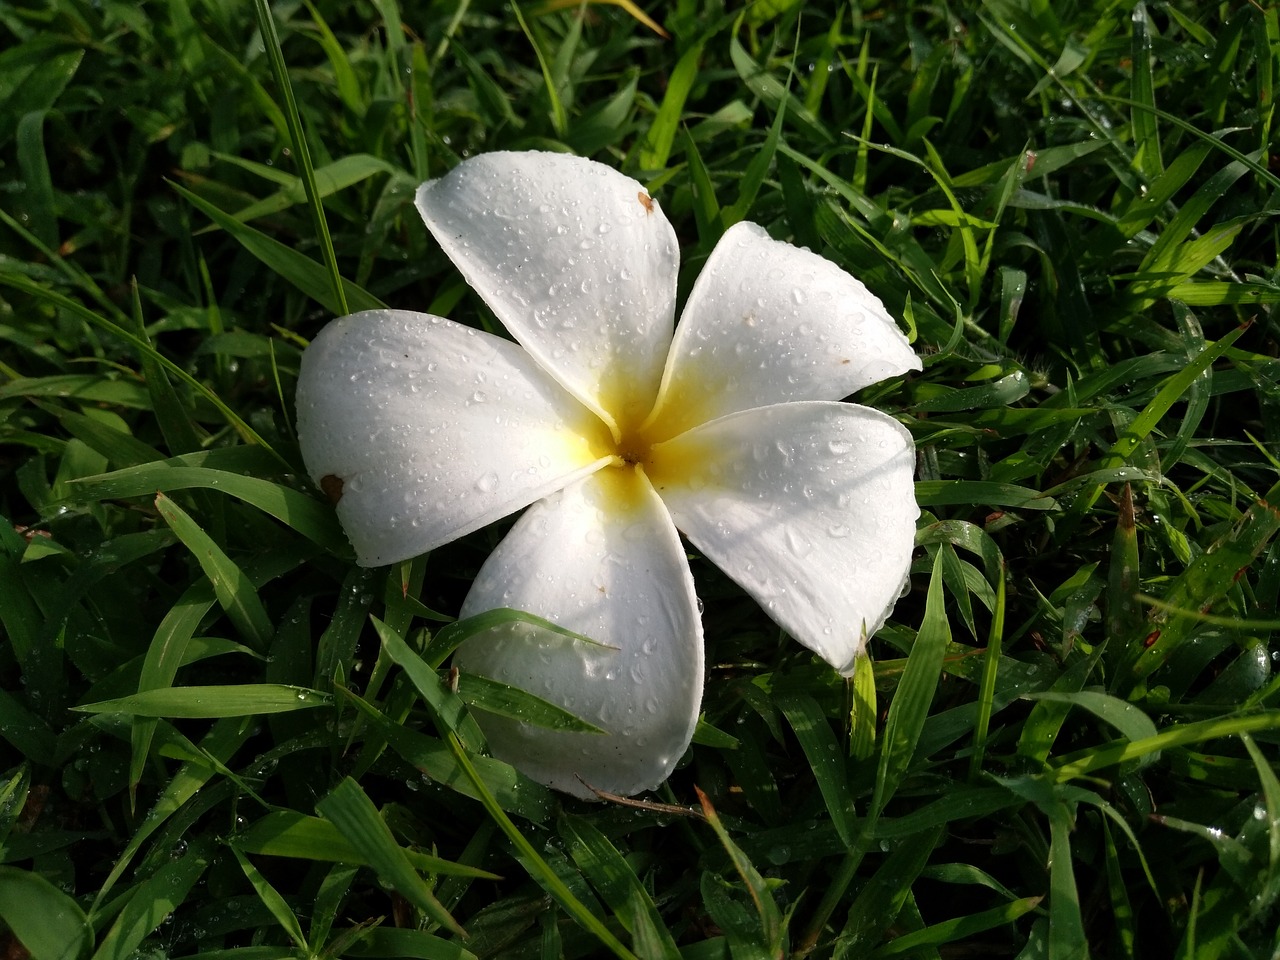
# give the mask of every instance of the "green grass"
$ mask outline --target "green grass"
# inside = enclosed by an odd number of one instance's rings
[[[1248,958],[1280,952],[1280,338],[1273,127],[1280,19],[1275,6],[1186,2],[899,4],[646,4],[666,40],[614,4],[360,3],[48,0],[0,8],[0,932],[4,955],[51,958],[500,957]],[[445,627],[498,534],[483,530],[415,562],[359,570],[323,496],[304,481],[291,421],[300,349],[335,313],[385,303],[488,326],[493,320],[432,242],[412,207],[413,188],[477,151],[568,148],[638,177],[662,203],[683,244],[682,296],[723,229],[744,218],[821,252],[864,280],[913,333],[926,370],[860,398],[901,417],[918,440],[921,518],[912,586],[849,685],[778,630],[708,563],[694,559],[709,648],[704,723],[679,770],[646,807],[583,803],[550,793],[482,754],[468,706],[500,691],[450,691],[442,663],[468,627]]]

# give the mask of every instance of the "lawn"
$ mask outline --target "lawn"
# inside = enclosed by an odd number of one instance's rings
[[[1274,214],[1280,207],[1272,127],[1280,69],[1280,9],[1261,3],[1005,0],[966,3],[632,2],[32,0],[0,4],[0,953],[16,960],[329,957],[951,958],[1280,957],[1280,270]],[[511,522],[502,520],[412,560],[363,568],[299,453],[294,395],[304,348],[334,316],[387,304],[502,332],[413,209],[416,187],[489,150],[571,151],[636,178],[676,229],[682,301],[722,234],[743,219],[834,261],[881,297],[924,365],[853,397],[900,420],[916,441],[918,525],[909,587],[848,680],[781,631],[755,601],[686,541],[705,631],[706,685],[693,743],[662,787],[633,799],[584,800],[552,791],[486,754],[474,716],[498,695],[455,682],[448,654],[494,621],[457,620],[464,596]]]

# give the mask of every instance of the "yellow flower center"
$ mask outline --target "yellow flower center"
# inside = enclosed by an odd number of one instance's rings
[[[616,507],[624,510],[643,488],[638,481],[642,474],[658,492],[670,484],[690,483],[699,471],[702,459],[691,454],[689,444],[670,444],[666,442],[687,429],[690,424],[699,422],[695,415],[670,403],[664,403],[655,413],[638,423],[620,423],[619,438],[615,441],[611,434],[605,434],[601,445],[596,447],[598,456],[611,456],[615,461],[600,472],[601,479],[609,485],[610,495]]]

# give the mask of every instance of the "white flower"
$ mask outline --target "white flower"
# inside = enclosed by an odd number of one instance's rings
[[[417,206],[435,239],[520,345],[437,317],[402,311],[372,311],[337,319],[322,331],[304,355],[297,396],[301,449],[312,478],[340,496],[336,510],[363,566],[386,564],[419,555],[532,504],[482,567],[461,610],[463,617],[503,606],[529,611],[608,646],[587,645],[520,623],[473,637],[456,653],[457,666],[531,691],[606,729],[608,736],[554,732],[486,714],[478,716],[493,753],[546,785],[587,797],[589,785],[624,795],[652,788],[667,777],[691,741],[703,687],[703,645],[698,600],[678,531],[736,582],[785,630],[843,673],[889,613],[907,577],[918,509],[913,494],[913,443],[892,417],[840,399],[873,382],[922,366],[882,305],[860,282],[813,253],[770,239],[759,226],[743,222],[727,230],[701,272],[672,336],[679,248],[670,223],[639,183],[603,165],[566,155],[532,152],[479,155],[418,189]]]

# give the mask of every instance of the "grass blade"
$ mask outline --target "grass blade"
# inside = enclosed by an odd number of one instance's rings
[[[122,714],[153,718],[221,718],[276,713],[327,706],[332,703],[331,697],[318,691],[290,685],[261,683],[253,684],[169,687],[149,690],[129,696],[73,707],[77,711],[95,714]]]
[[[620,960],[638,960],[567,887],[564,882],[534,848],[500,807],[477,772],[459,738],[453,733],[448,733],[446,740],[456,759],[491,817],[520,853],[520,858],[536,881],[582,926],[591,933]]]
[[[285,103],[284,115],[288,124],[294,153],[300,168],[300,174],[330,283],[332,296],[338,313],[344,315],[349,313],[343,280],[338,269],[336,258],[314,172],[307,141],[295,100],[272,10],[267,0],[255,0],[254,7],[266,51],[277,85],[283,95]]]
[[[567,844],[567,851],[632,936],[638,952],[647,959],[679,960],[681,955],[670,932],[662,920],[652,899],[626,860],[606,837],[584,817],[564,816],[560,823],[560,831]],[[650,946],[646,951],[639,948],[642,942]]]
[[[245,853],[326,862],[338,862],[361,866],[372,866],[372,862],[338,830],[330,820],[307,816],[290,810],[281,810],[267,814],[236,836],[234,846]],[[404,854],[414,868],[426,873],[486,879],[500,879],[497,875],[481,869],[453,862],[412,849],[402,848]]]
[[[263,653],[268,649],[274,630],[254,584],[193,519],[164,494],[157,494],[155,501],[156,508],[169,526],[196,558],[213,586],[217,600],[239,631],[256,650]]]
[[[375,871],[433,922],[464,938],[468,934],[441,905],[430,888],[410,862],[371,800],[354,780],[345,777],[327,796],[317,803],[317,809],[373,867]]]
[[[0,917],[32,960],[84,960],[93,946],[93,931],[85,915],[75,901],[39,874],[9,866],[0,866]]]
[[[874,820],[893,796],[906,774],[930,708],[951,634],[944,604],[942,582],[942,564],[935,561],[927,596],[923,621],[911,650],[907,665],[889,708],[874,791],[868,816]],[[939,549],[951,549],[947,544]]]

